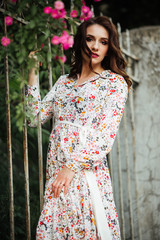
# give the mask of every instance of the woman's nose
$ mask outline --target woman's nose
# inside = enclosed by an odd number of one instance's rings
[[[95,41],[94,43],[93,41],[92,49],[94,50],[98,50],[99,46],[97,41]]]

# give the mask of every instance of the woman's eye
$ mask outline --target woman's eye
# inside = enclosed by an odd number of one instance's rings
[[[107,45],[109,43],[107,41],[103,41],[101,42],[103,45]]]
[[[92,41],[92,38],[88,37],[86,39],[87,43],[88,42]]]

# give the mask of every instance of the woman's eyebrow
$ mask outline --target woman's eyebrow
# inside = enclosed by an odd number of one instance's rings
[[[96,37],[90,34],[88,34],[86,35],[94,38]],[[101,38],[101,39],[108,40],[108,38],[102,37]]]

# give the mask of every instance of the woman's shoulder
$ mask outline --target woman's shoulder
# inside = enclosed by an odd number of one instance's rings
[[[126,81],[123,76],[119,75],[119,74],[114,72],[110,70],[104,70],[101,75],[102,75],[103,78],[107,85],[108,83],[110,87],[114,87],[114,86],[126,89],[128,89],[128,85]],[[106,81],[107,80],[108,78],[108,81]]]
[[[62,84],[66,81],[66,80],[69,74],[64,74],[60,76],[57,80],[55,84],[59,84],[57,85]]]

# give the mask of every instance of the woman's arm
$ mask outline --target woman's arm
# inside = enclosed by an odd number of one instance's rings
[[[55,83],[51,90],[50,91],[44,98],[41,102],[41,97],[39,92],[38,81],[38,71],[37,73],[38,68],[38,64],[37,59],[35,55],[35,52],[31,52],[29,56],[29,57],[33,57],[35,60],[35,67],[32,68],[29,72],[28,82],[26,94],[27,103],[26,114],[28,119],[29,117],[28,125],[31,127],[36,127],[38,122],[38,114],[40,114],[41,118],[41,122],[42,124],[49,120],[53,115],[54,110],[55,94],[57,84]]]
[[[28,79],[28,85],[31,86],[35,85],[38,86],[38,73],[39,63],[37,59],[37,56],[34,54],[38,51],[33,51],[31,52],[30,52],[28,57],[34,60],[35,61],[34,66],[31,70],[30,68]]]
[[[44,98],[41,102],[41,98],[38,87],[37,85],[27,86],[27,91],[26,95],[27,101],[27,112],[26,112],[28,119],[29,117],[28,125],[31,127],[36,127],[38,122],[38,114],[42,115],[41,116],[41,123],[43,124],[47,121],[53,116],[54,110],[55,94],[56,84],[55,84],[50,91]]]

